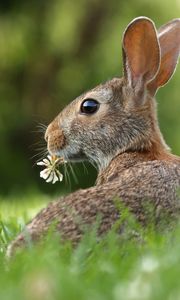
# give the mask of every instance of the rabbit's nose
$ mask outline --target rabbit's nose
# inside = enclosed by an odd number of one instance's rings
[[[47,146],[49,153],[54,154],[56,153],[65,146],[66,142],[65,136],[63,131],[60,127],[57,121],[57,119],[55,119],[47,128],[44,137],[47,143]]]
[[[56,118],[55,118],[53,122],[49,124],[46,130],[44,137],[45,141],[48,142],[49,136],[55,131],[59,129],[58,122]]]

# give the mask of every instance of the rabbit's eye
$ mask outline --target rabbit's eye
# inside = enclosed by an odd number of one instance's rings
[[[81,110],[81,113],[86,114],[91,114],[95,113],[98,109],[100,104],[95,100],[93,99],[87,99],[82,102],[80,110]]]

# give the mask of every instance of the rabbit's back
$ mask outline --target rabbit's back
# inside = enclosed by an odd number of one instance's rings
[[[80,190],[49,204],[48,207],[40,212],[27,227],[30,232],[35,234],[40,235],[48,229],[53,220],[57,222],[57,226],[62,235],[74,242],[80,239],[84,226],[89,225],[94,223],[99,215],[101,220],[99,232],[104,233],[111,228],[115,221],[119,219],[120,213],[118,207],[118,203],[123,203],[135,215],[137,219],[144,224],[148,221],[149,215],[145,213],[146,208],[152,206],[154,219],[157,223],[162,220],[162,216],[170,216],[174,217],[180,213],[180,198],[178,194],[178,189],[180,186],[180,164],[169,163],[160,161],[153,161],[149,162],[144,162],[129,169],[124,171],[122,175],[115,178],[111,181],[85,190]]]
[[[127,207],[134,215],[139,222],[144,225],[149,223],[151,216],[154,224],[161,224],[162,221],[167,223],[176,222],[180,213],[180,196],[178,192],[180,185],[180,165],[179,160],[172,162],[154,160],[135,164],[122,171],[113,178],[107,175],[106,182],[84,190],[79,190],[65,197],[62,197],[56,201],[51,202],[46,208],[39,212],[36,216],[26,227],[25,233],[22,232],[11,244],[8,249],[7,255],[11,255],[16,249],[25,245],[27,233],[35,241],[40,239],[49,229],[54,223],[62,238],[70,240],[74,245],[78,242],[86,229],[97,221],[99,215],[100,221],[98,229],[98,234],[104,234],[118,221],[121,216],[122,206]],[[121,224],[117,229],[122,232],[125,224]]]

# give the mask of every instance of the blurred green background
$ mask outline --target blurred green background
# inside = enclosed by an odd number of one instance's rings
[[[86,166],[91,171],[86,175],[82,166],[75,166],[78,182],[71,176],[71,185],[67,183],[53,185],[45,184],[39,177],[39,168],[35,166],[36,160],[41,157],[41,151],[45,144],[41,130],[38,126],[39,123],[48,124],[64,106],[84,91],[93,87],[103,81],[122,74],[121,43],[121,38],[123,31],[129,22],[137,16],[144,15],[153,19],[157,27],[180,15],[180,0],[113,0],[109,1],[99,0],[53,0],[49,1],[37,0],[26,1],[20,0],[13,1],[7,0],[1,0],[0,5],[0,195],[10,195],[16,193],[22,193],[30,191],[39,191],[52,194],[76,189],[78,187],[83,187],[93,184],[96,174],[92,167]],[[180,101],[178,93],[180,78],[179,66],[175,75],[169,84],[160,91],[157,96],[160,126],[168,144],[172,149],[173,153],[180,154]]]

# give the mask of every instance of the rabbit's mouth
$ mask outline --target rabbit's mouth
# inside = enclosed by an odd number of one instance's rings
[[[80,151],[76,153],[72,153],[64,151],[63,150],[64,154],[63,152],[63,157],[68,163],[68,161],[71,162],[81,162],[85,160],[87,160],[87,158],[85,154],[81,151]]]
[[[55,156],[61,158],[62,158],[67,162],[81,162],[85,160],[88,160],[87,156],[86,156],[82,150],[80,150],[76,152],[77,151],[72,151],[72,148],[71,150],[67,148],[68,149],[64,149],[53,151],[49,151],[49,152],[51,156]]]

